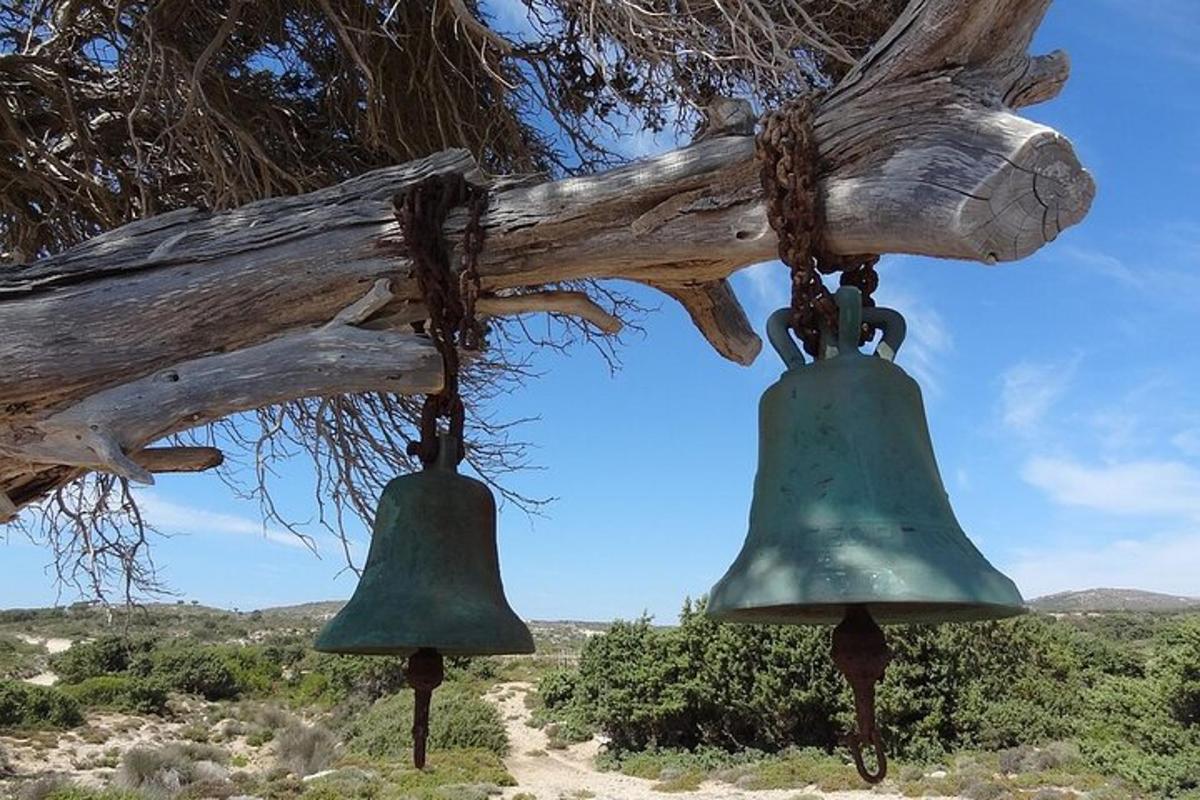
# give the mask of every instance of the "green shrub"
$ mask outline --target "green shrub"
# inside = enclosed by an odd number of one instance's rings
[[[537,693],[543,705],[549,709],[560,709],[565,707],[574,700],[578,679],[578,673],[572,670],[556,669],[547,673],[537,684]]]
[[[45,651],[41,645],[28,643],[14,636],[6,634],[0,634],[0,679],[20,679],[36,674],[38,659]]]
[[[331,706],[355,695],[370,703],[383,696],[396,693],[407,686],[404,675],[406,660],[400,657],[350,656],[310,652],[295,667],[296,678],[292,682],[293,700],[299,704]]]
[[[515,786],[516,782],[505,768],[499,756],[492,752],[483,750],[431,750],[425,770],[411,768],[409,757],[398,759],[345,758],[337,772],[304,783],[303,800],[400,800],[449,800],[463,796],[459,792],[471,790],[465,787],[482,787],[485,794],[498,793],[503,786]]]
[[[277,738],[277,762],[295,775],[302,777],[324,770],[333,762],[338,742],[331,732],[318,725],[293,724],[282,731]]]
[[[62,690],[84,706],[106,708],[141,714],[161,714],[165,712],[168,696],[166,688],[159,681],[130,675],[103,675],[86,679],[78,684],[61,686]]]
[[[1200,788],[1200,730],[1179,725],[1164,700],[1162,689],[1158,682],[1106,675],[1089,694],[1085,718],[1085,734],[1080,743],[1084,760],[1100,772],[1122,778],[1146,790],[1169,796]]]
[[[143,796],[119,790],[109,789],[100,790],[78,786],[64,776],[49,776],[25,784],[16,795],[17,800],[146,800]]]
[[[798,626],[719,625],[704,614],[704,603],[685,603],[678,628],[654,627],[648,619],[616,623],[604,634],[587,640],[576,673],[549,673],[538,686],[544,708],[535,710],[535,720],[568,723],[581,732],[594,725],[606,734],[614,750],[743,746],[770,752],[798,746],[832,750],[853,718],[850,694],[829,659],[830,629]],[[925,762],[962,747],[998,748],[1070,738],[1077,733],[1081,698],[1089,679],[1081,655],[1093,638],[1048,618],[1033,617],[1000,623],[899,627],[888,637],[894,656],[876,700],[889,751],[904,758]]]
[[[218,652],[209,647],[174,647],[161,650],[153,654],[151,675],[177,691],[199,695],[209,700],[233,699],[238,696],[240,688],[234,671]]]
[[[116,636],[103,636],[93,641],[76,643],[66,651],[50,657],[49,666],[64,683],[77,684],[91,678],[127,671],[134,661],[152,648],[152,643],[145,640],[133,640]]]
[[[74,727],[83,721],[78,702],[58,689],[11,681],[0,681],[0,728],[55,729]]]
[[[481,749],[503,756],[508,752],[508,740],[500,715],[493,705],[472,694],[447,686],[434,693],[430,715],[429,750],[464,748]],[[404,692],[381,700],[349,724],[346,733],[347,746],[353,752],[377,758],[408,758],[412,746],[411,729],[413,697],[411,692]]]
[[[1161,684],[1166,702],[1176,720],[1184,725],[1200,725],[1200,617],[1181,618],[1176,624],[1161,631],[1158,637],[1153,671]]]

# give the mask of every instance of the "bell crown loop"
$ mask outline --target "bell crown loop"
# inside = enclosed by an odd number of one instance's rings
[[[895,309],[863,306],[861,290],[852,286],[841,286],[834,296],[839,310],[837,332],[823,330],[822,335],[822,360],[848,355],[865,357],[858,345],[862,323],[866,322],[882,330],[884,335],[872,354],[889,362],[893,360],[906,335],[906,323],[902,315]],[[791,330],[792,309],[781,308],[771,314],[767,322],[768,339],[789,370],[806,366],[808,362],[793,337]]]
[[[461,459],[459,451],[460,445],[457,439],[453,434],[446,432],[440,432],[437,437],[438,447],[436,457],[425,466],[426,470],[439,470],[457,473],[457,468]]]

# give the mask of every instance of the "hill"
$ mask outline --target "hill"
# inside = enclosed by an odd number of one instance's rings
[[[1036,611],[1048,613],[1075,613],[1124,611],[1161,612],[1200,611],[1200,597],[1180,596],[1133,589],[1094,588],[1085,590],[1056,593],[1031,600],[1028,605]]]

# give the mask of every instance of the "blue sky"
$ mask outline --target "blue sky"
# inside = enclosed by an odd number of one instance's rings
[[[942,474],[963,526],[988,557],[1017,581],[1026,596],[1104,584],[1200,595],[1200,356],[1193,344],[1200,326],[1200,82],[1200,6],[1189,0],[1057,0],[1037,36],[1035,53],[1062,47],[1072,55],[1072,78],[1058,99],[1024,112],[1068,135],[1100,188],[1090,217],[1029,260],[995,267],[908,257],[885,257],[878,299],[906,314],[911,336],[897,361],[922,383]],[[755,462],[755,415],[758,396],[781,370],[770,352],[748,369],[715,356],[671,300],[640,294],[659,309],[620,351],[625,366],[614,375],[589,350],[538,358],[545,375],[497,407],[501,416],[540,416],[522,431],[541,470],[519,474],[511,484],[525,493],[558,498],[541,518],[504,508],[500,538],[505,585],[514,607],[525,617],[605,619],[648,612],[671,621],[685,596],[702,594],[722,574],[742,544]],[[320,560],[283,532],[263,529],[254,504],[237,501],[212,476],[165,476],[142,496],[151,518],[172,537],[158,542],[157,559],[167,581],[183,598],[243,609],[348,596],[354,584],[331,540],[320,540]],[[56,599],[44,553],[12,535],[0,551],[5,566],[0,607],[50,604]],[[777,262],[742,271],[734,281],[752,319],[759,321],[786,300],[787,275]],[[284,500],[294,516],[309,516],[311,504],[300,479]],[[671,145],[633,132],[623,146],[640,154]]]

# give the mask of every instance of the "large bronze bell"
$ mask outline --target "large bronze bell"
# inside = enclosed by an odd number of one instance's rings
[[[376,514],[371,545],[359,583],[351,599],[317,636],[314,649],[330,653],[409,656],[408,682],[418,692],[414,728],[414,762],[422,768],[430,693],[442,680],[442,656],[523,653],[535,651],[531,633],[510,607],[501,584],[496,537],[496,505],[487,485],[457,472],[457,445],[452,437],[440,436],[437,459],[420,472],[394,478],[384,489]]]
[[[863,307],[859,289],[843,286],[837,293],[838,331],[823,331],[821,356],[809,365],[790,334],[791,309],[780,309],[768,319],[768,338],[788,368],[762,396],[759,408],[759,458],[746,541],[732,566],[711,590],[706,612],[717,619],[747,623],[833,623],[832,660],[854,690],[856,728],[843,738],[863,779],[876,784],[886,775],[887,761],[875,714],[875,690],[891,657],[878,623],[937,622],[995,619],[1024,613],[1023,601],[1014,583],[994,568],[970,542],[954,516],[936,464],[918,384],[892,361],[906,333],[904,320],[895,310]],[[859,350],[863,321],[883,330],[882,342],[869,357]],[[873,747],[877,759],[873,770],[864,762],[863,746]]]
[[[768,338],[788,368],[764,393],[759,405],[759,458],[746,540],[733,565],[711,590],[707,613],[723,620],[759,623],[838,623],[850,608],[863,608],[883,623],[983,620],[1022,614],[1024,603],[1014,583],[994,568],[971,543],[954,516],[936,464],[918,384],[892,361],[904,337],[904,319],[892,309],[862,308],[861,293],[851,286],[838,290],[839,328],[835,338],[827,331],[821,358],[808,364],[789,333],[787,308],[774,313],[768,322]],[[883,340],[871,356],[859,351],[860,326],[864,320],[884,330]]]

